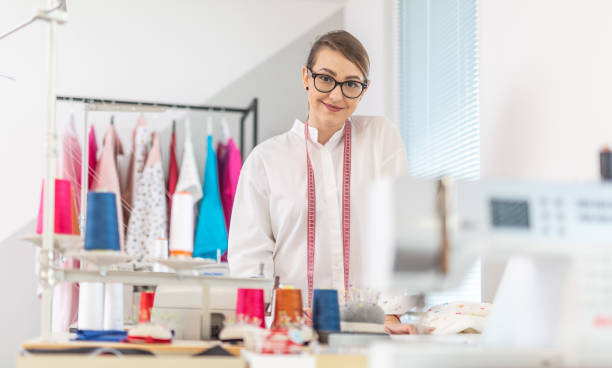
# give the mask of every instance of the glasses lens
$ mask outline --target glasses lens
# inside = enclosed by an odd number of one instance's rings
[[[317,75],[315,79],[315,86],[320,92],[324,92],[325,93],[331,91],[335,86],[335,82],[333,78],[329,76],[325,75]]]
[[[361,94],[362,90],[362,85],[356,82],[354,82],[348,81],[342,85],[342,91],[346,97],[352,98],[356,98],[357,97]]]

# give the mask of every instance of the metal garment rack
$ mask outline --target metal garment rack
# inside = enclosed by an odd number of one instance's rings
[[[81,192],[81,212],[79,220],[79,226],[81,233],[84,233],[86,220],[88,177],[88,111],[116,111],[143,112],[164,111],[168,109],[179,109],[199,111],[210,111],[226,113],[237,113],[241,114],[240,123],[240,146],[241,152],[244,156],[244,143],[245,121],[249,114],[253,112],[253,147],[257,144],[258,136],[258,98],[254,98],[246,108],[241,108],[224,106],[206,105],[192,105],[172,103],[151,102],[147,101],[119,100],[95,98],[91,97],[77,97],[73,96],[57,95],[55,101],[77,102],[85,104],[85,113],[83,135],[82,139]]]
[[[237,113],[241,114],[240,123],[240,145],[241,153],[244,153],[245,120],[252,111],[253,115],[253,147],[258,143],[258,98],[254,98],[246,108],[242,108],[212,105],[191,105],[142,101],[105,99],[86,97],[78,97],[59,95],[55,99],[59,101],[80,102],[90,105],[89,110],[122,111],[154,111],[158,109],[179,109],[203,111],[211,111],[225,113]],[[102,109],[94,108],[101,105]]]

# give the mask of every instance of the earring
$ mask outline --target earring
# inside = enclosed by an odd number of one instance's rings
[[[309,88],[308,85],[307,87],[306,85],[305,90],[307,90],[308,92]]]

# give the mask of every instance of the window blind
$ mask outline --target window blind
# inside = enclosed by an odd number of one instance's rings
[[[480,153],[478,75],[477,8],[477,0],[399,0],[398,7],[399,93],[400,131],[406,147],[411,175],[426,178],[438,178],[444,175],[463,180],[478,180],[480,175]],[[459,289],[427,296],[429,305],[453,301],[481,301],[481,271],[478,261],[467,275]]]

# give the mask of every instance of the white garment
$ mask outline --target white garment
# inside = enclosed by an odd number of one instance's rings
[[[177,192],[186,191],[191,193],[193,197],[193,201],[194,205],[202,198],[203,194],[202,184],[201,184],[195,158],[194,149],[191,140],[191,130],[189,117],[187,117],[185,123],[185,138],[183,155],[177,183],[175,193]]]
[[[230,227],[228,260],[232,276],[251,277],[259,275],[259,264],[264,263],[264,275],[268,277],[279,276],[282,284],[300,288],[305,304],[307,299],[307,175],[304,133],[304,123],[297,119],[290,131],[265,141],[254,148],[243,166],[237,188]],[[358,288],[362,286],[362,249],[366,246],[363,231],[365,224],[365,190],[372,179],[384,176],[391,176],[407,171],[407,160],[404,145],[396,128],[387,120],[381,117],[354,116],[351,120],[352,127],[351,194],[351,248],[349,286]],[[342,227],[342,179],[344,140],[344,128],[335,133],[324,146],[318,143],[318,130],[309,126],[309,152],[314,171],[316,194],[316,229],[314,271],[314,288],[332,288],[344,291]],[[398,300],[404,300],[401,296],[392,303],[395,307],[394,311],[386,313],[404,313],[408,308],[397,308]]]

